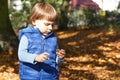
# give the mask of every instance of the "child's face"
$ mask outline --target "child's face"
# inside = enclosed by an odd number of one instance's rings
[[[52,31],[54,22],[53,22],[46,20],[38,20],[40,19],[36,20],[32,23],[36,26],[33,27],[39,28],[40,32],[45,36],[47,35]]]

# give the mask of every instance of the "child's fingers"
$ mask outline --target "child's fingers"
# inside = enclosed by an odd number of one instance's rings
[[[59,49],[58,51],[57,49],[57,54],[59,58],[64,58],[66,53],[65,54],[65,50],[63,49]]]
[[[57,54],[61,54],[65,55],[66,53],[64,49],[59,49],[58,51],[57,49]]]
[[[59,58],[64,58],[65,55],[58,55]]]
[[[49,59],[48,55],[50,55],[46,52],[43,53],[43,57],[46,61],[47,60]]]
[[[49,53],[45,52],[43,54],[47,55]]]

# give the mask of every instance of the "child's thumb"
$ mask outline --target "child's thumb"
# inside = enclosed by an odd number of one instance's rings
[[[48,55],[48,52],[44,52],[45,55]]]

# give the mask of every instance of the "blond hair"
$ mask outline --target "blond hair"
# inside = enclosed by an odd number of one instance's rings
[[[33,7],[30,13],[30,16],[29,21],[31,25],[33,23],[31,22],[37,19],[44,19],[50,21],[56,21],[57,17],[57,13],[53,6],[47,3],[43,2],[37,2]]]

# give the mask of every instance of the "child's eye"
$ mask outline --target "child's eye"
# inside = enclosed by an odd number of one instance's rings
[[[54,26],[54,24],[47,23],[43,23],[46,25],[44,26],[50,26],[48,25]]]
[[[49,26],[51,24],[47,23],[43,23],[46,25],[44,26]]]
[[[51,26],[54,26],[54,24],[51,24]]]

